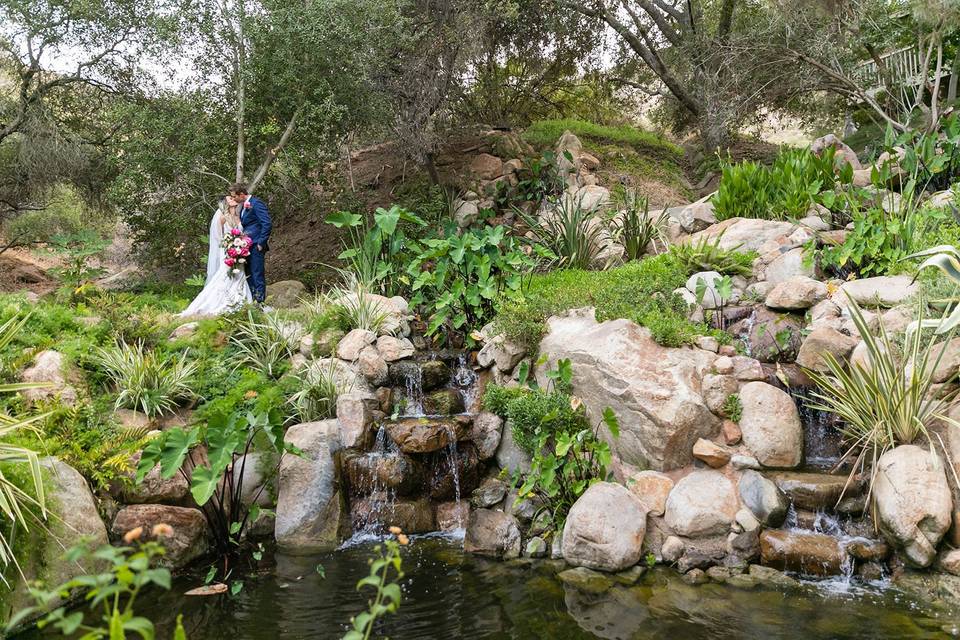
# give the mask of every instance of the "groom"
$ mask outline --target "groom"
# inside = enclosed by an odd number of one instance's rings
[[[265,253],[270,249],[268,244],[272,226],[272,221],[265,203],[261,200],[249,194],[247,186],[241,183],[230,186],[230,195],[241,204],[242,209],[240,219],[244,231],[252,240],[253,244],[248,262],[247,279],[254,300],[261,305],[264,301],[266,293],[265,268]]]

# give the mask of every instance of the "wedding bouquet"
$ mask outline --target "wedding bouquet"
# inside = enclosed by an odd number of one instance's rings
[[[224,262],[231,270],[232,275],[240,275],[244,270],[245,265],[250,255],[250,250],[253,244],[252,239],[239,228],[233,228],[226,235],[221,245],[224,248],[226,255]]]

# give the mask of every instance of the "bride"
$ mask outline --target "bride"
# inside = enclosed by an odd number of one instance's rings
[[[239,203],[230,196],[226,196],[221,202],[211,222],[209,236],[209,246],[207,266],[207,276],[204,288],[180,315],[181,317],[217,315],[235,310],[245,304],[252,302],[252,295],[244,273],[233,275],[230,268],[225,263],[225,251],[221,245],[224,235],[234,228],[241,228],[239,212]]]

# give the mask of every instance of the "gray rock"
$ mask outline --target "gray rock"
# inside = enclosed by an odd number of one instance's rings
[[[486,478],[478,488],[473,491],[471,499],[471,505],[475,508],[480,509],[484,509],[492,507],[502,502],[507,495],[508,487],[506,483],[496,478]]]
[[[763,526],[776,528],[782,525],[786,517],[789,503],[785,494],[777,487],[775,483],[754,470],[745,470],[741,476],[738,487],[741,501]]]
[[[717,358],[714,354],[698,349],[676,349],[659,346],[652,338],[649,331],[628,320],[616,320],[598,323],[592,309],[570,311],[566,316],[549,318],[547,333],[539,348],[548,364],[537,369],[538,381],[546,385],[544,371],[560,359],[569,358],[572,364],[574,393],[583,400],[590,423],[599,424],[605,407],[610,407],[619,418],[622,430],[619,439],[603,434],[613,451],[623,462],[637,467],[662,471],[684,466],[692,461],[691,449],[699,437],[709,438],[719,433],[720,421],[710,411],[701,395],[700,379]]]
[[[494,511],[485,509],[471,511],[464,540],[464,551],[473,554],[509,559],[519,557],[521,550],[521,537],[518,523],[515,517],[501,511]]]
[[[475,445],[480,460],[486,460],[495,456],[500,445],[503,428],[503,420],[498,416],[490,412],[479,412],[474,419],[470,439]]]
[[[281,461],[278,482],[278,500],[276,512],[275,535],[278,546],[287,552],[302,553],[313,553],[333,550],[340,541],[340,534],[348,520],[336,482],[334,454],[340,447],[337,420],[320,421],[292,426],[285,435],[285,441],[301,449],[302,455],[284,455]]]
[[[676,536],[668,536],[664,541],[661,547],[661,557],[664,563],[673,563],[680,559],[683,555],[685,551],[685,544],[682,539]]]
[[[270,306],[283,309],[288,308],[293,308],[299,305],[301,300],[306,293],[306,288],[304,284],[295,280],[286,280],[267,285],[266,292],[266,303]]]
[[[636,564],[640,559],[646,524],[646,511],[639,499],[622,485],[606,482],[599,482],[590,486],[569,511],[563,531],[563,557],[569,564],[607,571],[620,571]]]
[[[531,456],[519,447],[514,440],[513,433],[509,421],[504,427],[495,456],[497,464],[501,469],[505,469],[511,473],[518,471],[525,474],[530,472],[531,466]]]
[[[533,558],[544,558],[548,553],[547,543],[540,536],[533,536],[527,543],[525,549],[525,556]]]
[[[614,585],[614,581],[610,576],[590,569],[586,567],[576,567],[559,573],[557,576],[560,581],[574,588],[587,593],[599,594],[607,591]]]
[[[909,275],[900,276],[882,276],[860,279],[844,282],[841,286],[841,292],[845,293],[861,306],[870,307],[893,307],[909,299],[918,293],[920,285],[914,282]]]
[[[803,428],[796,405],[790,396],[778,388],[762,382],[750,382],[741,389],[739,396],[743,410],[739,425],[742,432],[743,442],[762,465],[769,467],[791,468],[800,464],[803,452]]]
[[[815,277],[815,269],[812,261],[806,260],[805,249],[799,247],[778,255],[764,268],[764,277],[766,282],[774,286],[800,276],[811,278]]]
[[[45,385],[40,387],[26,389],[21,393],[28,402],[34,402],[54,398],[58,398],[63,405],[74,406],[77,401],[77,390],[67,382],[65,375],[67,369],[65,357],[59,352],[52,350],[44,350],[36,355],[31,366],[22,372],[20,379],[22,383]]]
[[[878,524],[887,541],[902,551],[910,564],[920,567],[929,566],[935,558],[937,545],[950,526],[953,503],[942,461],[934,454],[915,445],[902,445],[884,453],[878,461],[873,490],[873,498],[877,511]]]
[[[377,338],[376,344],[376,348],[383,360],[387,362],[393,362],[413,356],[415,352],[415,348],[409,339],[405,338],[397,338],[393,336],[384,335]]]
[[[504,336],[498,335],[487,340],[477,355],[477,362],[480,367],[485,368],[495,365],[498,370],[504,372],[510,372],[521,361],[526,354],[526,349],[508,340]]]
[[[739,507],[734,486],[727,477],[717,471],[705,471],[695,471],[679,481],[669,495],[666,506],[665,519],[668,526],[679,535],[687,537],[702,537],[726,533],[734,521],[735,515]]]
[[[818,326],[805,338],[798,353],[796,361],[800,366],[820,372],[829,372],[826,356],[828,353],[841,364],[848,360],[860,339],[842,333],[836,329],[828,326]]]
[[[790,311],[800,311],[810,308],[828,296],[826,284],[805,276],[794,276],[776,285],[768,294],[765,301],[766,306],[772,309]]]

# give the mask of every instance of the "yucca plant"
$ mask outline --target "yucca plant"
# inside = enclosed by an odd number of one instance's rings
[[[529,228],[538,252],[555,266],[586,270],[593,266],[604,245],[604,241],[610,233],[596,207],[584,207],[582,198],[563,197],[549,212],[537,218],[518,209],[517,213]]]
[[[189,360],[186,352],[177,355],[164,353],[156,350],[147,350],[142,341],[131,345],[121,340],[111,347],[97,349],[94,359],[118,392],[115,407],[139,410],[151,417],[171,412],[183,401],[193,399],[196,380],[197,364]]]
[[[0,410],[0,464],[0,513],[3,517],[0,521],[0,567],[4,568],[12,564],[20,571],[13,547],[13,538],[18,532],[27,535],[34,518],[46,518],[45,497],[38,453],[30,449],[2,442],[5,439],[19,431],[34,429],[34,423],[46,418],[46,414],[38,415],[27,418],[9,415]],[[28,314],[21,317],[15,316],[0,326],[0,350],[9,345],[28,319]],[[31,495],[5,475],[3,470],[5,465],[25,465],[29,471]],[[0,395],[45,386],[41,384],[2,384],[0,388]],[[7,584],[1,571],[0,580]]]
[[[297,376],[298,389],[290,397],[288,401],[296,418],[302,423],[316,421],[335,417],[337,399],[342,390],[339,386],[337,376],[337,360],[331,357],[326,364],[317,362],[306,368]]]
[[[614,237],[624,247],[626,260],[639,260],[646,251],[647,246],[653,243],[654,252],[658,253],[657,244],[665,248],[668,243],[666,231],[669,218],[666,208],[656,215],[650,215],[648,199],[636,190],[627,190],[621,198],[622,210],[613,222]]]
[[[331,310],[337,324],[348,330],[360,329],[377,332],[382,328],[388,317],[388,310],[384,308],[382,299],[371,294],[365,285],[351,273],[341,272],[343,282],[329,291],[325,297],[325,306]]]
[[[926,258],[918,267],[918,273],[927,267],[934,267],[940,269],[954,285],[960,287],[960,253],[953,245],[939,245],[910,255],[907,259]],[[943,319],[920,319],[910,326],[912,330],[923,328],[934,328],[936,335],[954,331],[960,324],[960,298],[954,297],[938,301],[952,307],[952,311]]]
[[[232,322],[230,328],[230,343],[235,348],[231,360],[235,369],[246,367],[256,370],[271,378],[278,378],[289,358],[293,355],[294,345],[277,319],[270,315],[262,315],[262,321],[255,317],[252,309],[248,309],[246,315]]]
[[[688,274],[712,270],[727,275],[735,275],[748,276],[752,273],[753,256],[749,253],[741,253],[735,249],[725,249],[720,246],[723,232],[713,238],[706,236],[701,237],[698,241],[675,244],[670,247],[670,252],[674,257],[686,270]]]
[[[898,445],[911,443],[921,438],[930,441],[930,430],[938,420],[954,424],[947,414],[955,398],[955,391],[935,398],[934,387],[934,374],[944,353],[948,340],[936,345],[936,336],[925,337],[921,331],[907,332],[902,352],[881,322],[876,337],[870,330],[859,306],[850,298],[850,313],[867,349],[867,366],[841,361],[828,352],[823,356],[827,372],[806,371],[819,389],[811,393],[810,408],[834,413],[843,421],[841,431],[849,446],[842,459],[854,461],[852,475],[869,466],[871,470],[871,489],[875,475],[877,460],[887,451]],[[923,302],[918,304],[918,312],[923,313]]]

